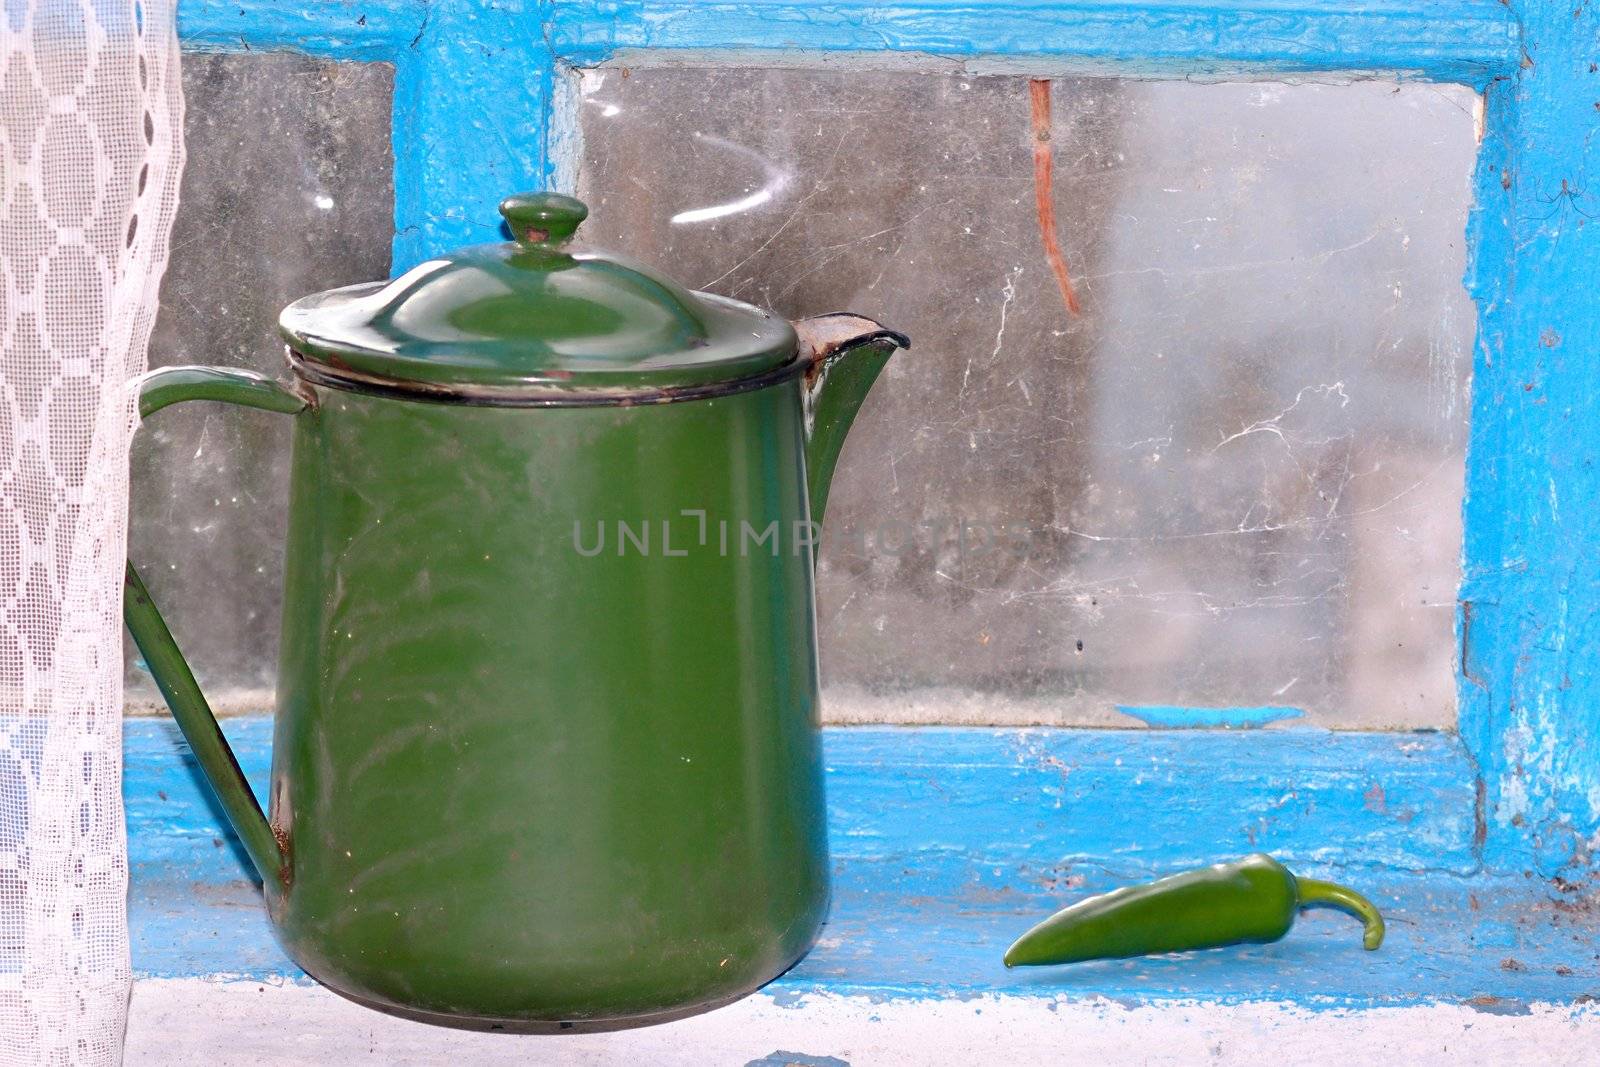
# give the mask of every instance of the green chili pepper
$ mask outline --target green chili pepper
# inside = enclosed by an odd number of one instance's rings
[[[1364,948],[1377,950],[1385,934],[1384,921],[1373,904],[1357,892],[1330,882],[1298,878],[1269,855],[1257,853],[1238,861],[1174,875],[1147,884],[1125,887],[1077,902],[1028,930],[1005,952],[1006,967],[1056,964],[1187,951],[1239,944],[1274,942],[1288,933],[1299,910],[1312,907],[1333,907],[1364,920]]]

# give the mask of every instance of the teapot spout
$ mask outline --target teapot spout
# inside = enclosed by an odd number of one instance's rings
[[[829,314],[795,322],[801,353],[810,363],[804,379],[806,450],[811,521],[822,524],[831,481],[846,436],[871,387],[895,350],[909,347],[909,338],[865,317],[849,314]]]

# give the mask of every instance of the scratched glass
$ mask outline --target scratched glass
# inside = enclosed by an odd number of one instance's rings
[[[393,231],[391,118],[393,68],[385,64],[337,63],[287,53],[184,55],[187,162],[150,360],[152,366],[188,363],[245,366],[273,376],[284,374],[283,350],[274,328],[283,304],[309,292],[387,275]],[[270,708],[277,649],[288,459],[288,422],[282,417],[196,403],[165,410],[140,429],[134,443],[130,557],[139,565],[209,694],[225,712]],[[142,712],[160,707],[160,698],[127,641],[129,706]]]
[[[894,359],[854,430],[835,482],[819,575],[826,711],[833,720],[1117,725],[1310,723],[1339,728],[1447,727],[1456,718],[1453,631],[1474,313],[1460,282],[1478,99],[1468,89],[1412,84],[1223,84],[1061,78],[1038,100],[1026,79],[901,72],[636,68],[582,73],[580,192],[592,206],[585,239],[661,266],[689,284],[766,305],[789,317],[844,309],[870,315],[913,336],[912,350]],[[1037,164],[1048,154],[1062,264],[1081,313],[1072,314],[1042,243]]]

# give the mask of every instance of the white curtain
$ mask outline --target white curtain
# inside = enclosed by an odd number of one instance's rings
[[[133,381],[144,369],[183,161],[175,0],[0,0],[0,640],[0,1063],[33,1064],[119,1063],[131,982],[126,916],[128,864],[121,795],[122,638],[121,605],[127,510],[127,449],[137,418]]]

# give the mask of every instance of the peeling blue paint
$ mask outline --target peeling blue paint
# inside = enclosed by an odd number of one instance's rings
[[[536,63],[542,49],[575,66],[607,61],[620,51],[832,53],[1061,62],[1071,69],[1177,76],[1227,73],[1342,72],[1394,74],[1479,85],[1515,71],[1521,56],[1518,27],[1512,12],[1495,0],[1416,0],[1358,7],[1327,0],[1269,3],[1184,2],[1153,4],[1099,0],[1025,0],[977,5],[961,0],[926,0],[888,5],[872,0],[851,0],[816,6],[796,0],[749,0],[712,4],[694,0],[319,0],[287,5],[279,0],[183,0],[179,33],[188,46],[220,49],[289,48],[342,58],[395,60],[401,48],[417,50],[447,68],[465,69],[452,52],[478,56],[480,68],[492,65],[491,39],[475,33],[460,39],[436,35],[430,45],[423,29],[499,21],[520,27],[518,38],[499,42],[519,46]]]
[[[1592,295],[1600,264],[1600,162],[1599,12],[1585,3],[1512,0],[1523,25],[1526,60],[1514,76],[1493,83],[1487,96],[1487,128],[1478,166],[1468,282],[1480,309],[1465,513],[1465,575],[1458,626],[1462,648],[1460,729],[1483,783],[1484,859],[1495,868],[1574,878],[1589,873],[1600,820],[1600,526],[1600,381],[1593,358],[1600,345],[1600,305]]]
[[[849,1062],[830,1055],[814,1055],[778,1050],[766,1056],[748,1062],[744,1067],[850,1067]]]
[[[1484,995],[1468,999],[1466,1003],[1474,1009],[1487,1014],[1509,1016],[1530,1016],[1532,1012],[1530,1005],[1525,1001],[1494,995]]]
[[[318,0],[314,2],[286,3],[281,0],[182,0],[178,10],[180,38],[185,48],[228,51],[291,49],[339,59],[391,61],[416,36],[430,6],[429,0]]]
[[[497,205],[507,194],[546,187],[552,182],[547,147],[555,68],[539,20],[540,5],[519,0],[438,0],[428,5],[429,17],[399,59],[395,101],[395,180],[396,232],[393,267],[398,271],[462,245],[503,239]]]
[[[1117,705],[1117,710],[1150,726],[1165,729],[1201,729],[1205,728],[1246,729],[1259,728],[1274,722],[1298,718],[1304,715],[1303,709],[1283,706],[1237,707],[1191,707],[1167,705]]]
[[[796,0],[757,0],[713,5],[693,0],[630,0],[600,6],[575,0],[556,0],[551,6],[551,35],[556,52],[578,65],[602,61],[625,49],[894,52],[966,59],[1024,58],[1055,70],[1173,76],[1320,71],[1382,72],[1477,84],[1514,69],[1518,58],[1516,28],[1507,10],[1490,0],[1365,5],[1313,2],[1290,5],[1247,3],[1122,3],[1099,0],[1042,0],[989,4],[936,0],[888,5],[863,0],[819,5]]]

